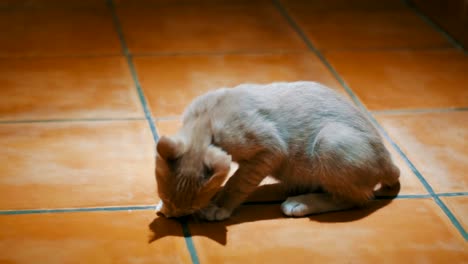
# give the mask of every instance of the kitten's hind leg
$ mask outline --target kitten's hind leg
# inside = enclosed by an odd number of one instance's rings
[[[355,203],[334,199],[330,194],[324,193],[311,193],[307,194],[289,197],[287,200],[282,203],[281,208],[284,214],[288,216],[300,217],[312,214],[322,213],[335,211],[339,211],[352,208],[356,206]]]

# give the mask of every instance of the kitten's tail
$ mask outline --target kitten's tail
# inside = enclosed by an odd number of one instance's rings
[[[391,187],[396,185],[399,184],[400,170],[398,167],[393,164],[390,164],[389,169],[388,169],[386,174],[382,180],[382,185],[385,187]]]
[[[397,196],[400,190],[400,183],[399,179],[400,175],[400,169],[392,163],[388,164],[390,165],[385,174],[382,178],[381,185],[376,189],[374,189],[374,196],[376,197],[381,196],[393,198]]]

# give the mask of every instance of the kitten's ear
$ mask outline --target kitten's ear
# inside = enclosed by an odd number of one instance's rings
[[[228,175],[229,171],[218,171],[213,174],[203,185],[198,194],[196,198],[195,203],[196,204],[202,205],[203,207],[209,204],[212,199],[221,188],[223,183],[226,179]]]
[[[207,205],[213,197],[219,190],[229,174],[231,162],[231,156],[219,148],[214,146],[209,146],[205,155],[204,160],[205,164],[211,168],[213,172],[206,181],[201,189],[197,198],[197,204]]]
[[[205,163],[213,169],[213,175],[209,178],[205,184],[205,188],[211,190],[219,188],[223,183],[227,177],[229,173],[232,159],[231,156],[219,148],[217,147],[210,146],[206,154],[205,159]]]
[[[233,158],[220,148],[215,146],[209,146],[205,155],[205,164],[206,164],[213,169],[215,175],[219,172],[224,172],[228,173],[230,169],[232,159]]]
[[[217,173],[216,173],[204,183],[204,192],[207,194],[213,194],[217,192],[219,190],[226,179],[229,171],[226,172],[222,171]]]
[[[183,145],[182,141],[178,139],[174,139],[166,136],[161,136],[157,144],[157,151],[160,156],[165,160],[178,158],[177,157],[183,152]]]

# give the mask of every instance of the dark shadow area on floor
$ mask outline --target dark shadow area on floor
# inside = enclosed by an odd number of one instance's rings
[[[287,217],[281,212],[280,205],[283,200],[277,196],[273,200],[272,192],[285,198],[285,194],[281,194],[282,187],[277,184],[260,186],[258,190],[249,201],[236,210],[230,218],[224,221],[214,222],[209,222],[197,219],[192,216],[176,219],[168,219],[159,215],[150,223],[149,227],[152,233],[149,243],[168,236],[185,236],[180,229],[175,230],[168,228],[170,221],[179,221],[182,225],[187,224],[189,228],[192,237],[205,237],[223,245],[227,244],[228,227],[245,223],[278,219],[286,219],[293,220],[294,218]],[[390,189],[380,190],[376,199],[367,206],[363,208],[352,209],[344,211],[326,213],[307,216],[302,218],[308,218],[312,221],[327,223],[335,223],[352,222],[366,217],[388,205],[396,198],[400,190],[400,184]],[[262,199],[262,194],[266,194],[263,197],[268,199]]]

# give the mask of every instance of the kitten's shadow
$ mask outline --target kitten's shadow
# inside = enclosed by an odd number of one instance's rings
[[[193,237],[206,237],[222,245],[227,245],[227,239],[228,227],[240,224],[251,222],[270,220],[287,218],[282,213],[280,209],[280,203],[287,195],[278,196],[281,192],[282,187],[278,184],[261,186],[252,197],[254,201],[249,202],[240,207],[228,220],[217,222],[206,222],[190,217],[179,219],[168,219],[159,215],[150,223],[149,227],[152,233],[149,243],[151,243],[162,238],[171,236],[186,237],[191,235]],[[365,208],[307,216],[310,220],[325,223],[350,222],[364,218],[376,211],[390,204],[400,191],[400,185],[384,190],[378,194],[377,199]],[[261,199],[262,197],[267,198],[271,198],[272,193],[276,194],[276,201]],[[175,222],[181,223],[183,232],[178,228],[173,228]],[[282,200],[277,200],[279,196]]]

